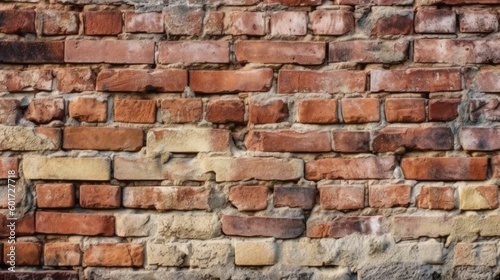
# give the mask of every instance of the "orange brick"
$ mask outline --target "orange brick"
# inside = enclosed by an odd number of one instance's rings
[[[156,101],[154,100],[123,99],[114,99],[114,122],[141,123],[155,123],[156,119]]]
[[[347,99],[342,99],[341,102],[342,112],[343,118],[345,123],[359,123],[378,122],[380,119],[379,107],[380,105],[379,100],[374,98],[349,98]]]
[[[42,208],[70,208],[74,207],[75,203],[75,192],[73,184],[69,183],[63,184],[64,183],[55,184],[36,184],[36,191],[37,207]]]
[[[364,208],[365,188],[366,187],[358,185],[346,186],[333,186],[329,185],[327,186],[323,186],[319,188],[320,200],[320,204],[322,209],[329,210],[353,210],[360,209]]]
[[[200,121],[202,117],[203,105],[202,100],[198,98],[193,98],[185,99],[180,98],[176,99],[165,99],[161,101],[161,118],[164,123],[189,123],[196,122]]]

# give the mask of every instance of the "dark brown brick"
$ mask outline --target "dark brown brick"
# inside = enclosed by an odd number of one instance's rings
[[[31,63],[35,64],[42,63],[64,63],[64,42],[60,41],[40,42],[28,42],[24,41],[20,42],[4,41],[0,43],[0,62],[11,63]]]
[[[245,236],[249,237],[254,236],[261,236],[279,238],[296,238],[304,233],[305,227],[303,219],[291,218],[251,217],[225,215],[221,217],[222,231],[227,235]]]
[[[274,186],[274,207],[286,207],[308,209],[312,209],[315,205],[317,189],[313,187],[300,187]]]
[[[15,33],[19,34],[30,33],[36,33],[35,24],[35,16],[36,14],[34,10],[5,10],[0,12],[0,33]]]

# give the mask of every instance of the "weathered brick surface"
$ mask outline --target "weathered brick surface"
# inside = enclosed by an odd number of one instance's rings
[[[185,70],[170,69],[152,70],[120,69],[122,70],[105,70],[100,72],[97,78],[97,84],[96,89],[100,91],[121,92],[181,92],[187,84],[187,74]]]
[[[439,157],[417,158],[410,157],[402,159],[401,166],[405,175],[406,179],[427,180],[449,181],[458,180],[484,180],[487,175],[487,169],[488,159],[485,157]]]
[[[107,118],[107,101],[100,101],[95,98],[78,98],[75,100],[69,102],[68,111],[69,116],[79,121],[88,122],[105,122]]]
[[[487,0],[15,0],[0,0],[0,238],[1,280],[154,279],[464,279],[494,279],[497,275],[500,228],[498,180],[500,176],[500,80],[499,0]],[[16,234],[16,272],[8,271],[11,234]]]
[[[324,179],[376,179],[391,178],[393,173],[395,158],[391,156],[385,156],[381,157],[344,158],[327,158],[310,161],[306,163],[305,176],[307,179],[317,181]],[[363,168],[358,168],[360,166]]]
[[[68,63],[106,63],[119,64],[123,63],[138,64],[150,64],[154,63],[154,51],[155,45],[153,41],[139,40],[66,40],[64,46],[64,61]]]
[[[66,127],[63,132],[63,149],[88,150],[114,150],[135,151],[139,149],[143,146],[143,132],[141,129],[131,128],[117,128],[95,127]]]
[[[226,235],[245,236],[259,236],[279,238],[285,239],[288,238],[294,238],[299,236],[304,232],[305,228],[303,219],[291,218],[256,217],[248,217],[224,215],[221,219],[222,226],[222,230]]]
[[[13,92],[28,91],[49,91],[52,89],[52,85],[51,70],[44,70],[36,69],[34,70],[0,70],[0,90],[5,91]]]
[[[191,89],[196,93],[203,93],[207,94],[214,93],[230,93],[244,91],[265,91],[269,90],[272,81],[273,73],[272,69],[255,69],[257,70],[223,71],[190,71],[189,77]]]
[[[154,123],[156,119],[156,100],[146,100],[124,99],[120,99],[114,101],[114,119],[116,122],[139,123]]]
[[[72,235],[99,236],[110,236],[114,235],[115,228],[113,216],[95,214],[73,213],[66,213],[52,212],[38,211],[36,214],[36,233]]]
[[[37,206],[40,208],[71,208],[75,206],[75,192],[73,184],[69,183],[64,184],[36,184],[37,202]]]
[[[129,244],[104,244],[92,245],[83,252],[83,266],[105,266],[114,267],[118,266],[135,267],[139,267],[143,265],[144,261],[144,249],[142,245],[133,243]]]
[[[123,191],[123,206],[129,208],[137,208],[163,210],[184,210],[209,209],[208,201],[209,199],[210,189],[198,187],[126,187]]]
[[[325,56],[325,44],[320,42],[294,42],[280,41],[276,42],[260,41],[240,41],[235,43],[235,50],[236,60],[240,62],[261,63],[277,64],[290,63],[309,65],[321,64],[324,60]]]
[[[251,130],[249,133],[245,141],[245,145],[248,150],[266,151],[273,152],[326,152],[331,150],[331,143],[327,131],[313,131],[301,133],[294,131],[278,131],[272,132]]]

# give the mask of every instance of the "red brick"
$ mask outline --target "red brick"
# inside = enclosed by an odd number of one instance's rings
[[[144,250],[143,245],[132,243],[125,244],[124,242],[119,244],[105,244],[91,245],[86,249],[84,250],[83,257],[83,266],[108,267],[141,267],[144,263]]]
[[[263,210],[267,208],[268,189],[266,186],[235,186],[230,188],[229,195],[229,201],[240,211],[254,211]]]
[[[156,101],[154,100],[123,99],[114,99],[114,122],[141,123],[155,123],[156,119]]]
[[[74,207],[75,203],[75,192],[73,184],[69,183],[56,183],[52,184],[36,184],[36,195],[37,207],[42,208],[70,208]]]
[[[310,92],[341,93],[364,92],[366,88],[366,74],[362,71],[337,70],[327,71],[315,71],[293,70],[280,70],[278,77],[278,93],[285,93]]]
[[[265,103],[249,103],[249,121],[254,124],[258,124],[273,123],[283,122],[287,120],[289,115],[288,106],[284,101],[280,100],[270,100]]]
[[[113,11],[109,10],[107,11],[91,11],[83,13],[84,31],[85,35],[116,35],[122,32],[122,15],[120,11],[117,10]]]
[[[439,210],[450,210],[454,209],[455,202],[454,201],[454,188],[451,186],[423,186],[417,198],[417,207],[419,208]]]
[[[307,224],[307,237],[312,238],[323,238],[327,237],[332,238],[339,238],[353,234],[374,235],[380,235],[384,233],[384,229],[382,225],[382,217],[378,216],[368,217],[347,217],[335,216],[327,220],[309,220]]]
[[[349,98],[347,99],[342,99],[341,102],[342,112],[343,118],[345,123],[359,123],[378,122],[380,119],[379,107],[380,105],[379,99],[373,98]]]
[[[190,88],[196,93],[225,93],[261,91],[268,91],[272,85],[273,75],[272,69],[266,68],[261,69],[249,70],[235,70],[237,71],[229,70],[214,71],[206,70],[195,70],[189,72]]]
[[[162,64],[177,63],[191,64],[194,63],[229,63],[229,41],[179,41],[177,42],[162,42],[158,43],[158,49],[159,53],[158,58],[158,62]]]
[[[101,101],[95,98],[76,98],[78,99],[69,102],[69,116],[79,121],[86,122],[105,122],[107,118],[107,101]]]
[[[85,208],[95,208],[112,209],[119,208],[121,203],[121,190],[120,186],[108,185],[80,185],[79,190],[79,203],[80,207]]]
[[[412,123],[425,122],[426,118],[426,113],[425,98],[389,98],[385,100],[385,114],[387,122],[408,122]]]
[[[349,32],[354,29],[355,24],[354,15],[351,11],[341,10],[315,10],[309,14],[310,29],[311,29],[314,35],[342,35]]]
[[[451,129],[447,127],[426,127],[422,128],[418,127],[414,128],[400,127],[387,127],[375,133],[372,143],[373,150],[376,152],[394,152],[399,148],[403,147],[407,150],[453,150],[454,146],[454,135]]]
[[[301,101],[298,105],[298,112],[297,121],[301,123],[320,124],[338,123],[337,106],[337,100],[333,99],[310,99]]]
[[[35,24],[35,10],[4,10],[0,12],[0,33],[15,33],[19,34],[32,33],[36,33]]]
[[[225,34],[238,35],[266,35],[266,30],[265,13],[261,12],[233,12],[225,14]]]
[[[0,48],[3,52],[0,52],[0,62],[9,63],[29,63],[33,64],[52,63],[64,63],[64,58],[65,46],[63,41],[28,42],[28,41],[4,41],[0,43]]]
[[[351,153],[368,152],[370,151],[370,133],[367,131],[342,131],[336,130],[332,132],[333,146],[333,150],[339,152]]]
[[[162,121],[165,123],[188,123],[197,122],[201,120],[203,107],[202,100],[197,98],[193,98],[185,99],[180,98],[176,99],[165,99],[161,101],[161,109]]]
[[[440,157],[424,158],[410,157],[401,159],[401,165],[406,179],[415,180],[446,181],[473,180],[485,180],[487,177],[488,157]]]
[[[395,165],[395,158],[391,156],[382,156],[378,157],[348,158],[327,158],[310,161],[306,163],[305,178],[309,180],[318,181],[324,179],[385,179],[392,178]]]
[[[76,243],[62,242],[55,242],[53,243],[46,243],[44,246],[43,259],[44,257],[44,266],[81,266],[81,256],[80,245]]]
[[[274,207],[282,207],[301,208],[307,210],[309,210],[313,208],[315,204],[317,190],[313,187],[299,187],[275,186],[273,196]]]
[[[62,92],[67,93],[75,92],[92,91],[95,89],[95,76],[90,68],[60,68],[55,70],[55,74],[57,83],[57,89]]]
[[[370,207],[378,208],[405,207],[409,205],[410,201],[411,191],[411,186],[407,185],[371,185],[368,190],[369,196],[369,203]]]
[[[125,32],[136,33],[164,33],[163,21],[163,17],[162,13],[151,12],[147,13],[140,13],[130,12],[126,11],[124,19],[124,26]]]
[[[405,14],[397,14],[389,15],[379,18],[375,23],[374,27],[371,31],[371,34],[379,37],[383,36],[392,35],[405,35],[413,33],[413,13],[407,13]]]
[[[104,70],[100,72],[97,78],[97,91],[123,92],[182,92],[187,84],[187,71],[179,69],[164,69],[152,70],[130,69],[121,69],[117,70]]]
[[[449,91],[454,91],[461,90],[461,76],[460,69],[456,68],[447,69],[423,68],[412,68],[414,69],[398,70],[371,70],[371,82],[370,89],[374,92],[382,91],[397,92],[426,92]]]
[[[54,212],[36,211],[36,232],[39,233],[52,234],[73,235],[96,236],[113,236],[115,231],[115,221],[114,216],[108,215],[77,213],[62,213]]]
[[[321,0],[265,0],[265,3],[270,4],[280,4],[286,6],[316,6],[321,4]]]
[[[238,99],[232,100],[228,100],[224,99],[222,100],[210,100],[207,105],[206,110],[206,120],[213,123],[243,123],[245,120],[245,106],[244,102]]]
[[[495,10],[481,9],[475,9],[477,10],[469,9],[464,9],[459,12],[459,16],[460,32],[475,33],[473,32],[483,33],[487,33],[494,32],[498,30],[498,14]]]
[[[28,212],[16,220],[16,227],[15,232],[16,236],[30,236],[34,235],[35,231],[35,218],[33,212]],[[10,230],[7,226],[10,222],[4,215],[0,214],[0,236],[5,237],[10,236]]]
[[[144,138],[142,129],[136,128],[122,128],[100,127],[65,127],[63,131],[63,149],[102,150],[133,151],[139,150],[143,145]]]
[[[479,40],[457,39],[421,39],[415,40],[414,47],[414,62],[433,63],[471,64],[470,63],[482,64],[500,63],[500,40]]]
[[[456,27],[456,16],[455,11],[451,10],[439,9],[435,9],[421,8],[417,10],[415,17],[415,33],[455,33]]]
[[[37,266],[41,265],[42,248],[42,244],[38,243],[30,242],[24,242],[16,241],[15,244],[4,243],[3,250],[3,254],[4,264],[9,265],[10,257],[6,254],[9,254],[11,250],[11,246],[15,248],[15,266]]]
[[[489,151],[500,150],[500,129],[492,127],[493,128],[477,127],[462,127],[460,130],[460,141],[464,150],[469,151]]]
[[[453,120],[458,117],[458,107],[461,103],[461,99],[430,99],[429,102],[429,121],[449,121]]]
[[[478,71],[475,77],[475,80],[471,81],[468,81],[468,86],[476,86],[480,91],[485,92],[500,92],[500,71],[499,71],[495,69],[490,69],[486,70],[487,69]]]
[[[155,60],[155,44],[153,41],[143,40],[66,40],[64,47],[64,61],[68,63],[92,63],[131,64],[154,64]]]
[[[0,124],[12,126],[16,125],[17,120],[19,115],[20,115],[20,101],[16,99],[9,99],[3,98],[5,99],[0,99]]]
[[[329,42],[329,62],[345,62],[368,63],[395,63],[404,61],[408,58],[409,41],[402,40],[396,41],[362,41],[349,41]]]
[[[30,103],[25,113],[25,118],[36,123],[45,124],[55,120],[64,120],[65,111],[64,110],[64,99],[33,99]]]
[[[363,209],[365,204],[364,200],[365,196],[365,186],[356,185],[342,186],[327,185],[319,188],[320,202],[321,208],[325,210],[350,210]]]
[[[224,28],[224,19],[225,13],[220,11],[207,11],[205,15],[203,26],[204,30],[204,34],[211,35],[222,35]]]
[[[197,35],[201,34],[203,21],[204,11],[194,8],[188,8],[185,6],[172,6],[164,9],[165,19],[164,17],[166,32],[170,35]]]
[[[311,65],[322,64],[325,58],[325,44],[322,42],[299,42],[277,41],[240,41],[235,43],[235,50],[236,60],[239,62],[262,63],[275,64],[291,63],[307,65]]]
[[[317,131],[299,132],[291,130],[277,131],[268,131],[260,130],[262,131],[251,130],[248,134],[245,140],[245,145],[248,150],[256,151],[277,152],[327,152],[332,150],[330,139],[327,131]]]
[[[15,92],[26,91],[38,91],[36,90],[50,91],[52,88],[52,70],[34,69],[32,70],[0,70],[0,90],[3,91]]]
[[[138,186],[134,186],[132,187],[125,187],[123,191],[123,206],[127,208],[134,208],[164,210],[206,210],[210,209],[209,202],[210,188],[181,186],[177,187],[160,187]]]
[[[276,36],[307,35],[307,12],[295,12],[281,11],[271,14],[270,23],[271,35]]]
[[[500,155],[496,156],[493,156],[491,162],[492,170],[493,172],[492,177],[496,178],[500,178]]]
[[[221,219],[222,229],[225,235],[231,235],[252,237],[257,236],[271,237],[283,239],[299,237],[304,232],[305,228],[303,219],[291,218],[256,217],[249,217],[237,216],[223,215]]]
[[[69,35],[78,34],[79,28],[79,17],[77,12],[62,12],[54,10],[44,10],[39,13],[42,19],[42,35]]]
[[[500,100],[496,99],[471,99],[469,105],[469,117],[471,122],[477,122],[481,120],[496,121],[500,119]]]
[[[15,179],[19,178],[19,171],[18,173],[19,167],[19,158],[15,157],[8,157],[2,156],[4,157],[0,157],[0,179],[6,179],[8,178]],[[15,175],[9,176],[9,171],[11,170],[15,171]]]

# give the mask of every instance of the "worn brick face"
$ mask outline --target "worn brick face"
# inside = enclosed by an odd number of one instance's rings
[[[29,33],[36,33],[35,26],[35,10],[4,10],[0,12],[0,33],[16,33],[20,34]]]
[[[122,12],[115,10],[116,11],[109,10],[111,11],[92,11],[83,13],[84,31],[86,35],[116,35],[121,33],[122,27]]]
[[[116,122],[137,123],[154,123],[156,119],[156,100],[146,100],[124,99],[114,100],[114,119]]]

